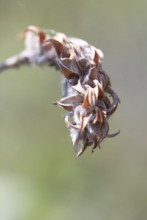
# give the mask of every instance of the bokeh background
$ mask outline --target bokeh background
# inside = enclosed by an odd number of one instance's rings
[[[146,59],[147,49],[147,0],[94,0],[88,1],[80,0],[76,1],[60,0],[0,0],[0,62],[13,55],[18,53],[24,48],[23,41],[19,42],[15,39],[16,34],[29,25],[37,25],[46,29],[51,29],[84,39],[104,52],[103,67],[111,77],[113,89],[119,95],[121,102],[117,110],[110,120],[110,133],[121,130],[120,135],[113,139],[105,139],[101,145],[102,149],[96,149],[93,155],[90,148],[79,158],[76,157],[67,129],[61,116],[64,112],[56,106],[51,105],[53,101],[59,100],[61,96],[60,73],[51,68],[30,68],[24,67],[18,70],[11,69],[0,75],[0,220],[63,220],[67,219],[96,220],[147,220],[147,214],[147,119],[146,115],[147,109],[147,63]]]

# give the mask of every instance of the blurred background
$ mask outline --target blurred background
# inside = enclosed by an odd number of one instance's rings
[[[119,95],[121,102],[117,110],[110,120],[110,133],[121,130],[120,135],[112,139],[105,139],[101,145],[102,149],[96,149],[93,155],[90,147],[80,158],[76,157],[67,129],[61,116],[64,111],[51,103],[61,98],[60,73],[51,68],[34,68],[24,67],[18,70],[8,70],[0,75],[0,220],[63,220],[67,219],[102,220],[147,220],[147,177],[146,173],[147,167],[147,126],[147,119],[146,115],[147,101],[145,94],[147,93],[147,63],[146,59],[147,47],[147,30],[146,26],[147,20],[147,0],[138,1],[132,0],[94,0],[88,1],[80,0],[76,1],[60,0],[0,0],[0,62],[11,56],[20,52],[24,48],[23,41],[17,42],[15,35],[29,25],[36,25],[45,29],[54,29],[67,35],[84,39],[104,52],[103,67],[111,78],[113,90]]]

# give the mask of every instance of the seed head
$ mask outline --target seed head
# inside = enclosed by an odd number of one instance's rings
[[[110,79],[106,72],[102,68],[102,61],[103,55],[102,51],[94,47],[83,40],[77,38],[69,37],[61,33],[54,32],[54,36],[52,37],[44,31],[37,27],[33,26],[29,26],[17,36],[20,38],[26,36],[26,42],[25,40],[26,47],[24,51],[17,55],[5,61],[0,67],[0,71],[7,68],[19,66],[23,64],[35,64],[39,66],[47,65],[56,67],[56,69],[60,69],[63,74],[62,81],[62,98],[54,103],[67,111],[65,118],[66,127],[70,130],[70,134],[73,144],[78,156],[79,156],[85,151],[88,146],[92,146],[92,153],[96,147],[100,148],[100,144],[104,138],[116,136],[119,132],[112,134],[108,134],[109,130],[109,126],[108,122],[109,116],[113,114],[117,108],[118,104],[120,101],[118,97],[111,87]],[[78,152],[78,146],[80,146],[80,150]]]

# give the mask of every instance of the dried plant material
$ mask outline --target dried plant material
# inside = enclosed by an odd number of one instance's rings
[[[62,92],[63,96],[60,100],[53,103],[66,110],[65,123],[70,132],[70,134],[74,147],[77,152],[77,156],[80,156],[86,149],[88,147],[92,145],[92,153],[98,146],[100,149],[100,144],[105,137],[114,137],[120,133],[108,134],[109,130],[109,126],[108,122],[109,116],[113,114],[117,108],[118,104],[120,101],[116,93],[112,90],[109,77],[102,68],[102,64],[103,52],[92,46],[86,42],[80,39],[67,36],[61,33],[55,33],[53,37],[52,37],[44,31],[38,27],[33,26],[29,26],[17,36],[19,39],[25,36],[25,50],[19,54],[8,59],[4,63],[0,65],[0,71],[8,68],[17,67],[23,65],[34,64],[38,66],[44,66],[42,65],[53,66],[58,69],[63,73],[62,86],[63,91]],[[81,149],[78,151],[78,146]]]

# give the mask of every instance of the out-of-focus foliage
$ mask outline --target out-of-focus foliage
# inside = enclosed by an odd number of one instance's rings
[[[147,31],[146,27],[147,17],[146,12],[147,4],[146,0],[134,1],[107,1],[94,0],[90,1],[44,0],[40,1],[30,0],[0,0],[0,26],[1,30],[0,41],[0,62],[22,50],[24,43],[15,41],[15,35],[29,25],[37,25],[46,29],[54,29],[65,33],[69,36],[82,38],[103,51],[105,56],[103,66],[110,76],[114,88],[121,100],[118,110],[110,121],[112,132],[121,129],[120,135],[113,139],[106,139],[102,145],[102,150],[97,149],[91,156],[90,149],[86,151],[84,155],[77,159],[74,152],[66,127],[61,116],[65,112],[51,104],[61,97],[60,78],[60,73],[51,68],[38,69],[25,67],[18,70],[9,70],[0,75],[0,200],[0,220],[46,220],[83,219],[104,220],[108,219],[117,220],[145,220],[147,216],[146,205],[147,193],[146,189],[147,181],[146,169],[147,165],[146,128],[146,113],[147,103],[145,95],[147,91],[146,86],[147,79],[146,56],[146,41]]]

